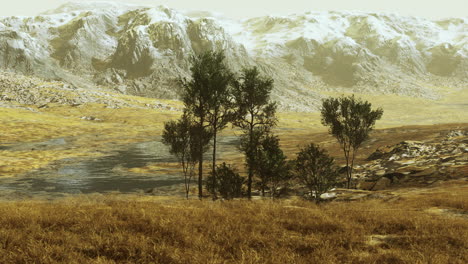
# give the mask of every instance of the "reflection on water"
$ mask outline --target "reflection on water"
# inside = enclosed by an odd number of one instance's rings
[[[180,170],[176,169],[167,169],[153,174],[141,174],[129,172],[128,169],[142,167],[150,163],[164,163],[178,161],[169,153],[168,148],[159,141],[151,141],[129,145],[124,148],[117,150],[111,155],[94,159],[84,160],[64,159],[51,166],[28,173],[20,177],[9,179],[0,179],[0,189],[7,190],[21,191],[33,194],[38,193],[87,193],[117,191],[125,193],[140,191],[154,188],[166,192],[181,192],[183,181]],[[235,150],[237,137],[224,137],[219,140],[220,151]],[[207,152],[206,159],[211,158]]]
[[[25,191],[26,189],[30,193],[48,192],[71,193],[90,193],[101,192],[118,191],[124,193],[134,192],[140,190],[145,190],[152,186],[157,187],[163,187],[177,185],[181,184],[183,182],[178,176],[177,179],[157,180],[146,177],[115,177],[111,180],[108,178],[90,178],[83,179],[65,179],[61,178],[55,179],[23,178],[5,185],[3,189],[12,189]]]

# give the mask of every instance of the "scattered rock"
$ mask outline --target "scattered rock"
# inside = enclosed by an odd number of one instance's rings
[[[401,167],[396,169],[395,171],[398,173],[405,174],[409,174],[416,173],[422,171],[427,168],[422,167],[412,166],[404,166],[406,167]]]
[[[78,88],[72,85],[57,81],[47,82],[36,77],[22,75],[10,72],[6,72],[0,71],[0,102],[16,102],[22,105],[35,106],[40,109],[50,107],[50,104],[68,105],[74,107],[78,107],[88,103],[105,104],[107,108],[118,109],[123,107],[142,108],[159,108],[154,106],[158,102],[156,99],[154,104],[147,104],[143,107],[140,102],[128,98],[124,99],[117,97],[112,93],[105,90]],[[178,111],[178,109],[163,105],[171,110]]]
[[[384,175],[385,175],[386,171],[384,170],[379,170],[375,172],[375,176],[380,176],[380,177]]]
[[[366,190],[379,190],[387,188],[393,184],[431,184],[436,181],[464,177],[468,176],[468,156],[465,152],[468,139],[468,132],[461,130],[455,130],[447,133],[430,142],[414,141],[404,141],[392,146],[388,146],[380,147],[368,157],[368,163],[355,168],[355,178],[359,182],[357,187]]]
[[[401,173],[395,172],[391,173],[389,173],[384,175],[384,177],[390,179],[391,183],[394,183],[399,181],[399,180],[404,178],[405,176],[406,175]]]
[[[101,119],[97,118],[93,116],[85,116],[81,117],[82,120],[95,121],[104,121]]]
[[[382,146],[384,147],[380,147],[366,159],[370,161],[373,160],[380,159],[392,152],[394,150],[394,146]]]
[[[426,169],[420,172],[415,173],[410,175],[412,177],[419,177],[430,176],[438,172],[439,171],[435,168],[437,167],[433,167]]]
[[[150,194],[158,194],[159,192],[157,188],[150,188],[152,189],[148,189],[143,193]]]
[[[372,189],[373,190],[382,190],[386,188],[391,185],[391,181],[390,179],[386,177],[382,177],[375,183]]]
[[[363,190],[372,190],[374,186],[377,183],[373,181],[362,181],[357,184],[357,188]]]

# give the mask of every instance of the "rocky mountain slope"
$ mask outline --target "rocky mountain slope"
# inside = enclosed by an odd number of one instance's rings
[[[101,104],[106,108],[117,109],[125,107],[135,109],[159,109],[176,111],[180,111],[181,109],[171,106],[164,102],[158,99],[141,98],[129,96],[125,96],[110,90],[100,89],[93,89],[79,88],[60,81],[54,81],[48,82],[36,77],[26,76],[10,72],[5,72],[0,70],[0,107],[9,108],[24,108],[36,113],[38,111],[30,106],[34,106],[38,109],[47,108],[52,105],[58,105],[76,107],[88,104]],[[144,103],[140,99],[147,99]]]
[[[464,178],[468,175],[468,131],[464,130],[454,130],[448,133],[443,134],[430,141],[404,141],[395,145],[381,147],[368,157],[368,163],[361,166],[357,166],[355,176],[360,189],[376,190],[394,187],[402,187],[433,185],[440,181]]]
[[[97,86],[110,87],[123,93],[163,98],[177,98],[179,77],[188,77],[190,56],[210,49],[225,50],[229,65],[236,71],[243,67],[257,65],[263,72],[275,78],[274,97],[284,109],[299,110],[314,109],[323,91],[354,91],[383,94],[395,94],[429,98],[437,98],[438,94],[428,85],[435,82],[453,87],[463,87],[468,82],[468,25],[466,17],[434,21],[425,19],[387,14],[352,12],[311,12],[281,17],[261,17],[236,21],[204,12],[182,12],[162,6],[145,7],[103,2],[89,3],[70,3],[35,17],[0,17],[0,68],[53,80],[63,80],[76,87],[87,88]]]

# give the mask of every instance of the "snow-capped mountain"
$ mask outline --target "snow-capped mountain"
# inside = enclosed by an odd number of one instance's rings
[[[69,3],[35,17],[0,17],[0,67],[28,74],[33,74],[50,79],[62,79],[77,86],[90,87],[98,85],[111,87],[125,93],[157,97],[172,98],[177,97],[178,78],[188,76],[190,56],[211,49],[225,51],[229,65],[236,71],[246,66],[256,66],[275,80],[274,98],[285,108],[301,110],[315,105],[322,91],[333,90],[350,90],[374,93],[392,93],[422,97],[437,97],[436,92],[427,87],[433,80],[460,86],[466,85],[468,78],[468,27],[467,18],[457,18],[435,21],[419,18],[386,14],[355,12],[307,12],[303,14],[275,17],[260,17],[237,21],[207,12],[193,12],[177,11],[164,6],[147,7],[104,2]]]

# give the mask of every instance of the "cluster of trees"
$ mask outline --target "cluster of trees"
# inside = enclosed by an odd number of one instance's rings
[[[164,144],[168,145],[171,153],[177,157],[181,165],[185,181],[185,194],[188,199],[192,179],[196,178],[198,168],[198,197],[203,198],[203,183],[213,198],[221,197],[228,199],[241,196],[245,185],[247,197],[251,199],[253,184],[261,190],[263,196],[267,189],[272,197],[279,196],[294,176],[307,187],[316,199],[335,185],[338,175],[334,160],[325,151],[315,144],[309,144],[298,153],[296,160],[289,161],[281,149],[279,139],[271,132],[277,123],[276,111],[278,105],[270,100],[270,94],[273,87],[273,80],[261,75],[256,67],[243,69],[237,77],[224,62],[224,53],[211,51],[192,57],[191,80],[182,79],[182,100],[185,107],[182,117],[178,120],[165,123],[162,139]],[[370,104],[350,97],[324,99],[322,110],[322,123],[330,127],[330,131],[338,140],[344,152],[347,166],[347,184],[350,188],[352,169],[356,152],[367,138],[375,123],[382,115],[382,109],[373,111]],[[229,123],[242,131],[239,148],[245,156],[247,179],[242,178],[233,167],[225,163],[216,165],[217,136]],[[208,177],[203,181],[204,157],[211,147],[211,170]]]

